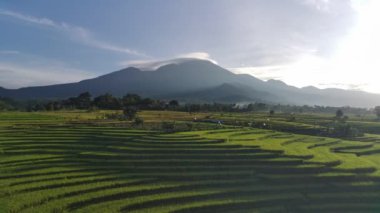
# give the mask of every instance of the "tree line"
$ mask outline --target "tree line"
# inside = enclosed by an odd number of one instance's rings
[[[126,107],[133,107],[144,110],[160,110],[177,107],[179,105],[178,101],[174,100],[167,102],[160,100],[153,99],[149,98],[143,98],[136,94],[127,94],[120,98],[108,93],[97,96],[93,98],[89,92],[85,92],[80,94],[76,97],[72,97],[67,99],[60,100],[50,101],[44,103],[28,104],[26,110],[29,111],[47,111],[68,110],[72,110],[76,109],[83,110],[94,110],[98,109],[103,110],[122,110]]]
[[[144,98],[136,94],[127,94],[122,97],[116,97],[109,93],[104,94],[94,97],[88,92],[84,92],[75,97],[73,97],[61,100],[40,100],[16,101],[10,98],[4,98],[0,97],[0,111],[10,111],[14,110],[25,111],[45,111],[68,110],[76,109],[89,110],[95,109],[114,110],[122,110],[126,107],[130,107],[132,106],[144,110],[173,110],[189,112],[189,113],[196,112],[270,112],[268,111],[287,113],[334,113],[340,109],[349,114],[364,115],[372,113],[375,113],[380,120],[380,106],[376,106],[374,109],[370,109],[350,107],[309,106],[307,105],[302,106],[260,103],[231,104],[223,103],[180,103],[176,100],[163,100],[147,98]]]

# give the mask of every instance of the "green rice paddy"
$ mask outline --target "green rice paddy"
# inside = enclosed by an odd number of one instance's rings
[[[96,122],[97,114],[64,112],[60,113],[0,113],[0,212],[185,212],[376,212],[380,211],[380,136],[373,134],[351,141],[340,139],[311,136],[243,127],[234,127],[226,126],[222,129],[169,133],[111,125],[107,122]],[[146,121],[192,119],[179,113],[161,112],[159,116],[151,111],[142,114]],[[94,119],[91,123],[73,121]]]

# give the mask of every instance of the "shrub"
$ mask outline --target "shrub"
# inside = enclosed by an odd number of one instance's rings
[[[137,112],[138,111],[136,107],[130,106],[126,107],[123,110],[124,118],[128,120],[132,120],[136,118]]]
[[[380,106],[376,106],[374,109],[376,115],[379,120],[380,118]]]
[[[357,128],[351,126],[350,124],[344,123],[338,122],[340,123],[335,123],[329,126],[328,131],[328,136],[336,137],[349,138],[353,138],[365,135]]]
[[[164,131],[169,132],[173,132],[175,129],[175,122],[162,122],[161,125],[161,127]]]
[[[108,113],[104,115],[105,120],[106,119],[115,120],[122,120],[123,116],[119,113]]]
[[[189,122],[185,124],[187,125],[186,126],[189,131],[193,130],[193,126],[194,127],[193,123]]]
[[[136,117],[134,120],[133,124],[136,126],[141,126],[145,123],[144,122],[143,118],[139,117]]]

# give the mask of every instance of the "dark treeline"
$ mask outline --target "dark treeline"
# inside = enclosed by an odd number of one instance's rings
[[[9,111],[13,110],[26,111],[46,111],[69,110],[77,109],[88,110],[96,109],[115,110],[121,110],[128,106],[132,106],[142,110],[171,110],[191,112],[267,112],[272,111],[286,113],[327,113],[332,114],[341,109],[347,114],[363,115],[372,113],[377,110],[370,109],[349,107],[308,106],[284,105],[277,105],[261,103],[234,104],[210,103],[197,104],[183,103],[180,104],[177,100],[161,100],[148,98],[144,98],[135,94],[128,94],[120,98],[107,93],[93,98],[89,92],[84,92],[76,97],[72,97],[64,100],[52,100],[48,101],[44,100],[20,101],[16,101],[9,98],[0,98],[0,111]]]
[[[164,101],[147,98],[143,98],[138,95],[134,94],[128,94],[120,98],[114,96],[108,93],[92,98],[92,96],[88,91],[77,96],[62,100],[51,101],[43,102],[45,103],[28,104],[25,111],[43,111],[72,110],[76,109],[85,110],[94,110],[98,109],[105,110],[122,110],[126,107],[135,107],[142,110],[161,110],[166,109],[171,106]]]
[[[18,110],[22,108],[24,108],[19,104],[22,104],[18,102],[13,100],[14,99],[0,97],[0,111],[9,111]]]
[[[132,106],[142,110],[165,110],[167,109],[180,110],[180,106],[177,100],[166,101],[148,98],[143,98],[138,95],[134,94],[128,94],[120,98],[107,93],[93,98],[89,92],[84,92],[76,97],[72,97],[67,99],[59,100],[36,100],[20,101],[16,101],[10,98],[4,98],[0,97],[0,111],[47,111],[70,110],[80,109],[81,110],[94,110],[98,109],[105,110],[122,110],[126,107]],[[199,107],[192,107],[190,109],[199,110]]]

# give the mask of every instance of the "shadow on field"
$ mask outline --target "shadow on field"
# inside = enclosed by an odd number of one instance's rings
[[[127,131],[123,129],[81,128],[63,129],[50,127],[33,130],[27,134],[20,134],[16,131],[5,134],[8,139],[1,141],[0,148],[10,160],[0,161],[0,166],[9,173],[0,175],[0,181],[7,181],[10,195],[16,196],[28,193],[44,193],[44,197],[30,202],[21,203],[15,211],[20,211],[42,207],[50,202],[62,200],[62,210],[72,211],[116,201],[120,212],[130,212],[136,210],[147,210],[151,208],[172,206],[174,212],[250,212],[254,210],[288,211],[293,212],[316,211],[347,212],[380,211],[380,178],[368,176],[376,170],[372,168],[354,169],[338,169],[339,162],[323,163],[309,163],[304,161],[312,156],[299,157],[286,155],[279,151],[263,150],[255,146],[228,145],[221,140],[209,140],[195,136],[186,136],[136,131]],[[134,190],[127,189],[134,186]],[[82,188],[87,185],[92,187]]]

